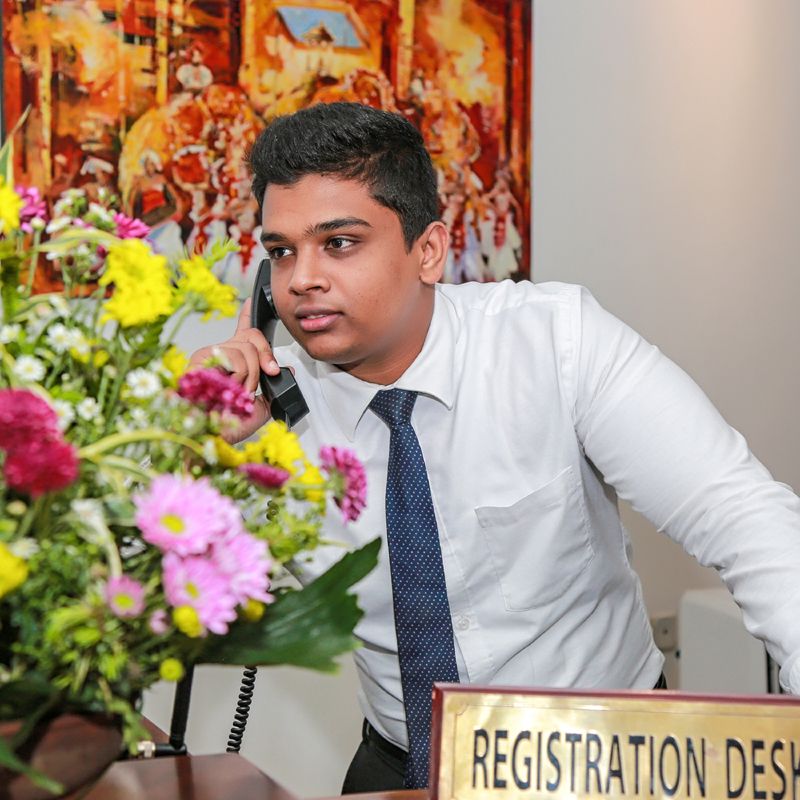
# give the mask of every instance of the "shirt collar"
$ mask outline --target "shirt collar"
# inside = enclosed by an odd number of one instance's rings
[[[330,364],[320,361],[314,362],[323,397],[342,430],[350,441],[354,440],[356,429],[363,415],[378,390],[393,388],[402,388],[432,397],[451,410],[453,406],[455,393],[457,361],[454,357],[458,332],[458,321],[450,302],[437,284],[431,322],[421,352],[399,379],[390,386],[379,385],[360,380]]]

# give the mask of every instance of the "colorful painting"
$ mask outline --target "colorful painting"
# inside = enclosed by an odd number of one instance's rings
[[[335,0],[3,0],[3,131],[11,131],[29,106],[30,112],[14,136],[16,182],[37,185],[53,205],[67,188],[80,188],[89,200],[136,215],[150,225],[153,245],[164,252],[198,249],[225,235],[235,240],[241,248],[222,265],[225,279],[247,290],[260,257],[258,207],[251,195],[243,157],[256,136],[274,117],[317,102],[355,100],[403,114],[421,130],[438,172],[442,217],[450,230],[452,243],[446,281],[490,281],[530,276],[531,58],[531,0]]]

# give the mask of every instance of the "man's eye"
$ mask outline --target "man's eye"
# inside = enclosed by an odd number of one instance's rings
[[[328,241],[328,245],[331,249],[340,250],[348,249],[356,243],[352,240],[347,238],[341,237],[333,237]]]
[[[277,261],[283,258],[290,253],[289,248],[285,247],[275,247],[268,250],[268,256],[271,261]]]

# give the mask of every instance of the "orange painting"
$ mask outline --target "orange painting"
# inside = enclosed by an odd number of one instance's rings
[[[139,217],[152,227],[150,238],[163,253],[197,249],[222,236],[233,238],[241,248],[222,265],[223,278],[247,290],[260,257],[258,207],[251,195],[243,157],[256,136],[274,117],[317,102],[354,100],[403,114],[421,130],[438,172],[442,215],[451,233],[451,253],[446,276],[447,281],[516,279],[530,276],[531,58],[531,0],[367,0],[303,2],[271,0],[3,0],[3,131],[11,131],[28,106],[31,111],[14,138],[16,183],[38,186],[52,206],[67,188],[81,187],[88,198]]]

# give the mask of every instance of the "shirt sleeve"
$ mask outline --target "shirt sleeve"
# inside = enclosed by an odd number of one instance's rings
[[[771,656],[781,665],[780,681],[785,690],[800,695],[800,534],[800,499],[789,487],[774,480],[766,468],[751,453],[743,437],[729,426],[695,382],[656,348],[602,308],[586,290],[581,290],[579,306],[572,322],[572,338],[577,342],[573,400],[576,430],[587,456],[622,498],[704,565],[716,568],[741,608],[747,631],[764,641]]]

